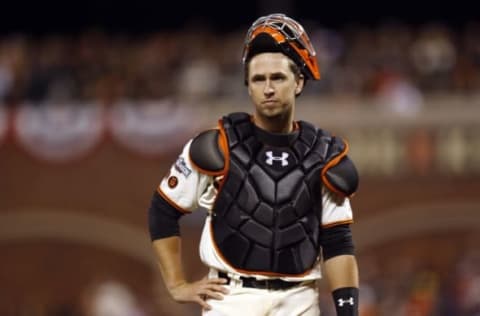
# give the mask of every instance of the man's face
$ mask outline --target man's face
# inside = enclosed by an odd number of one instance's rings
[[[248,91],[256,109],[257,114],[266,117],[270,118],[284,114],[293,110],[296,94],[300,93],[303,87],[304,78],[296,78],[290,67],[291,60],[281,53],[262,53],[253,57],[249,63],[248,76]]]

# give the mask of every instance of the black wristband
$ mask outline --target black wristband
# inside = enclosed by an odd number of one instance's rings
[[[355,287],[343,287],[345,288],[340,288],[333,291],[332,294],[337,314],[337,316],[358,316],[358,305],[359,289]]]

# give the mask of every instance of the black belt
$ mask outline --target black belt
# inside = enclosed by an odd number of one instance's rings
[[[243,287],[262,289],[275,290],[288,289],[298,285],[302,283],[301,281],[292,282],[279,279],[272,279],[258,280],[252,277],[245,277],[241,276],[240,279],[242,282]],[[222,272],[218,272],[218,277],[227,279],[227,284],[230,284],[231,279],[226,273]]]

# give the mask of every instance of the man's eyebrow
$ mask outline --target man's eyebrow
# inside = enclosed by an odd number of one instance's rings
[[[287,75],[283,72],[275,72],[267,75],[265,74],[254,74],[252,75],[252,79],[262,79],[268,77],[276,77],[285,76]]]
[[[254,74],[253,76],[252,74],[252,79],[262,79],[266,78],[266,75],[264,74]]]
[[[283,72],[273,72],[275,73],[271,73],[270,76],[271,77],[284,77],[287,75]]]

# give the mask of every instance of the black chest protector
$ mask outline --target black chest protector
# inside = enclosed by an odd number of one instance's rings
[[[228,145],[228,172],[214,205],[212,221],[213,237],[218,249],[226,261],[236,269],[259,273],[265,272],[283,275],[299,275],[311,269],[317,260],[320,249],[319,238],[321,226],[322,207],[321,188],[321,170],[330,159],[343,151],[344,144],[326,132],[306,122],[299,121],[299,131],[287,135],[273,134],[262,131],[253,124],[249,115],[245,113],[234,113],[222,118],[221,125],[227,137]]]

